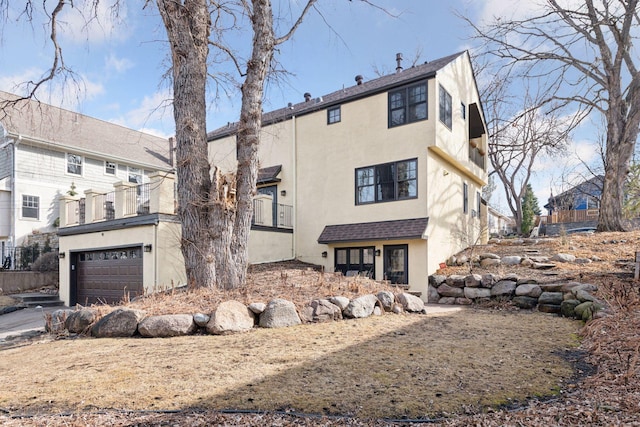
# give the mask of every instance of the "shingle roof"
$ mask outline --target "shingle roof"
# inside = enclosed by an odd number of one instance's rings
[[[325,227],[318,239],[318,243],[323,244],[346,242],[401,239],[417,239],[421,238],[428,224],[428,218],[421,218],[362,223],[331,225]]]
[[[435,76],[436,72],[464,53],[460,52],[436,60],[406,69],[398,73],[388,75],[356,85],[339,90],[321,97],[269,112],[263,114],[262,119],[265,125],[289,119],[293,116],[298,116],[326,108],[330,106],[357,99],[377,93],[386,91],[390,88]],[[232,123],[208,133],[208,140],[210,141],[234,134],[236,130],[236,124]]]
[[[161,170],[170,170],[169,149],[169,140],[67,110],[33,100],[25,100],[0,112],[0,123],[9,134],[19,135],[24,138],[52,146],[65,151],[74,149],[83,154],[92,153],[99,158],[128,160],[133,165],[144,165],[149,168],[154,167]],[[0,102],[18,99],[16,95],[0,91]]]
[[[258,174],[257,180],[257,184],[263,184],[277,182],[281,181],[277,176],[281,171],[283,165],[278,165],[259,169]]]

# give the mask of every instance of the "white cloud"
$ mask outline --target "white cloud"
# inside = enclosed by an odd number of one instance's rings
[[[534,1],[528,0],[486,0],[478,15],[479,21],[480,23],[485,24],[493,21],[497,18],[511,20],[524,18],[531,15],[532,12],[540,9],[540,5]]]
[[[107,71],[113,70],[117,73],[122,73],[134,67],[134,62],[126,58],[118,58],[114,53],[110,53],[105,59],[105,64]]]
[[[67,6],[63,11],[60,20],[60,31],[63,37],[70,42],[81,43],[99,44],[107,41],[120,40],[125,40],[129,37],[130,32],[124,24],[127,22],[127,10],[125,2],[114,0],[102,1],[93,3],[89,1],[82,2],[76,7]]]
[[[111,122],[117,123],[127,127],[164,137],[168,135],[173,135],[174,129],[174,120],[172,106],[172,98],[170,89],[154,93],[150,96],[145,96],[136,107],[117,117],[110,119]]]

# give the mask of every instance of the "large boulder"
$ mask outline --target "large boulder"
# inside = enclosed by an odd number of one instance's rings
[[[146,315],[144,311],[125,308],[119,308],[101,318],[91,329],[91,335],[98,338],[119,337],[131,337],[136,333],[138,324]]]
[[[342,318],[342,310],[336,305],[325,299],[316,299],[303,309],[301,313],[302,318],[307,322],[323,322],[341,320]]]
[[[451,275],[447,277],[446,282],[445,284],[451,287],[462,288],[465,286],[465,277],[467,276],[461,275]]]
[[[414,295],[407,293],[402,293],[397,296],[398,301],[403,307],[404,311],[411,312],[419,312],[417,313],[425,312],[425,306],[423,301],[418,297]]]
[[[342,310],[346,309],[350,302],[349,298],[342,296],[334,296],[330,298],[329,297],[329,301],[340,308]]]
[[[66,321],[69,316],[74,312],[72,309],[57,309],[47,316],[48,320],[45,324],[45,328],[46,332],[53,333],[60,333],[66,330]]]
[[[297,313],[295,305],[291,302],[280,298],[272,300],[268,303],[264,311],[260,316],[259,324],[261,327],[270,328],[286,327],[301,324],[301,320]]]
[[[574,262],[576,259],[575,255],[563,253],[558,253],[551,258],[551,261],[566,263]]]
[[[238,301],[231,300],[220,303],[216,309],[212,314],[210,319],[206,327],[207,332],[211,334],[218,335],[233,333],[246,332],[252,329],[255,323],[255,318],[253,312],[244,304]]]
[[[512,300],[515,305],[520,308],[525,309],[532,309],[536,306],[538,302],[537,298],[530,297],[526,296],[516,296]]]
[[[487,288],[475,288],[467,287],[465,288],[464,289],[464,296],[468,299],[472,300],[480,298],[489,298],[491,295],[491,290]]]
[[[505,256],[501,258],[501,263],[504,265],[519,265],[523,259],[519,256],[512,255],[514,256]]]
[[[482,275],[481,286],[487,288],[491,288],[498,280],[497,276],[491,273],[486,273]]]
[[[395,301],[395,297],[393,293],[389,291],[382,291],[378,292],[377,297],[385,311],[390,312],[392,309],[393,305]]]
[[[514,294],[517,284],[516,280],[499,280],[491,289],[491,296],[511,296]]]
[[[171,315],[164,315],[145,317],[138,325],[138,331],[141,336],[159,338],[189,335],[193,333],[197,328],[192,315],[188,314],[175,314]]]
[[[485,258],[480,261],[480,266],[483,268],[489,268],[495,266],[500,265],[501,262],[500,259],[489,258]]]
[[[352,318],[362,318],[372,316],[375,306],[379,304],[379,301],[375,295],[370,294],[368,295],[364,295],[354,299],[350,302],[348,306],[344,309],[343,314],[345,317]]]
[[[542,289],[539,285],[535,284],[523,284],[516,287],[515,294],[517,296],[526,296],[534,298],[538,298],[542,293]]]
[[[538,303],[541,304],[547,304],[556,305],[560,306],[564,298],[563,297],[563,293],[561,292],[543,292],[539,297]]]
[[[88,332],[92,324],[95,323],[98,318],[98,315],[96,310],[89,308],[82,308],[79,310],[75,311],[68,316],[65,323],[67,330],[71,333],[79,334]]]
[[[440,275],[434,274],[429,276],[429,284],[430,284],[436,287],[446,281],[446,276],[444,275]]]
[[[580,303],[580,301],[571,299],[567,300],[564,300],[561,304],[561,312],[562,316],[566,317],[571,318],[575,317],[575,307],[577,307]]]
[[[458,287],[453,287],[447,284],[448,283],[444,283],[437,288],[439,294],[443,297],[462,297],[464,296],[464,292],[462,288]]]
[[[477,287],[481,286],[482,282],[482,276],[478,274],[470,274],[465,277],[465,287]]]
[[[428,290],[427,294],[429,303],[437,303],[440,298],[440,294],[438,292],[437,288],[429,284],[428,286]]]

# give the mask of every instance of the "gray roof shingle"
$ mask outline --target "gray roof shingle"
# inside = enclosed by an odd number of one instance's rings
[[[0,111],[0,123],[7,133],[17,135],[49,145],[53,148],[65,151],[75,149],[80,153],[87,155],[92,153],[99,158],[126,160],[135,165],[143,165],[148,168],[156,168],[160,170],[171,170],[168,139],[155,136],[57,107],[33,100],[25,100]],[[0,107],[3,102],[17,99],[16,95],[0,91]]]
[[[318,243],[322,244],[363,241],[402,239],[417,239],[421,238],[428,224],[428,217],[420,218],[362,223],[331,225],[325,227],[318,239]]]
[[[315,99],[295,104],[291,106],[264,113],[262,117],[263,125],[266,125],[290,119],[293,115],[298,116],[320,110],[331,106],[369,96],[376,93],[383,92],[391,88],[435,76],[436,72],[464,53],[460,52],[436,60],[406,69],[398,73],[388,75],[356,85],[342,89]],[[231,123],[208,133],[208,140],[211,141],[235,134],[237,123]]]

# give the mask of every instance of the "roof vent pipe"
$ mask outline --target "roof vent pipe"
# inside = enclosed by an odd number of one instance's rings
[[[396,73],[400,73],[403,69],[402,65],[401,64],[403,58],[402,57],[402,53],[397,53],[396,56],[397,65],[396,69]]]
[[[306,103],[307,102],[311,100],[311,94],[309,92],[305,92],[307,93],[304,93],[304,97]]]
[[[357,81],[357,85],[361,85],[363,82],[363,76],[361,75],[356,75],[355,78],[356,83]]]

